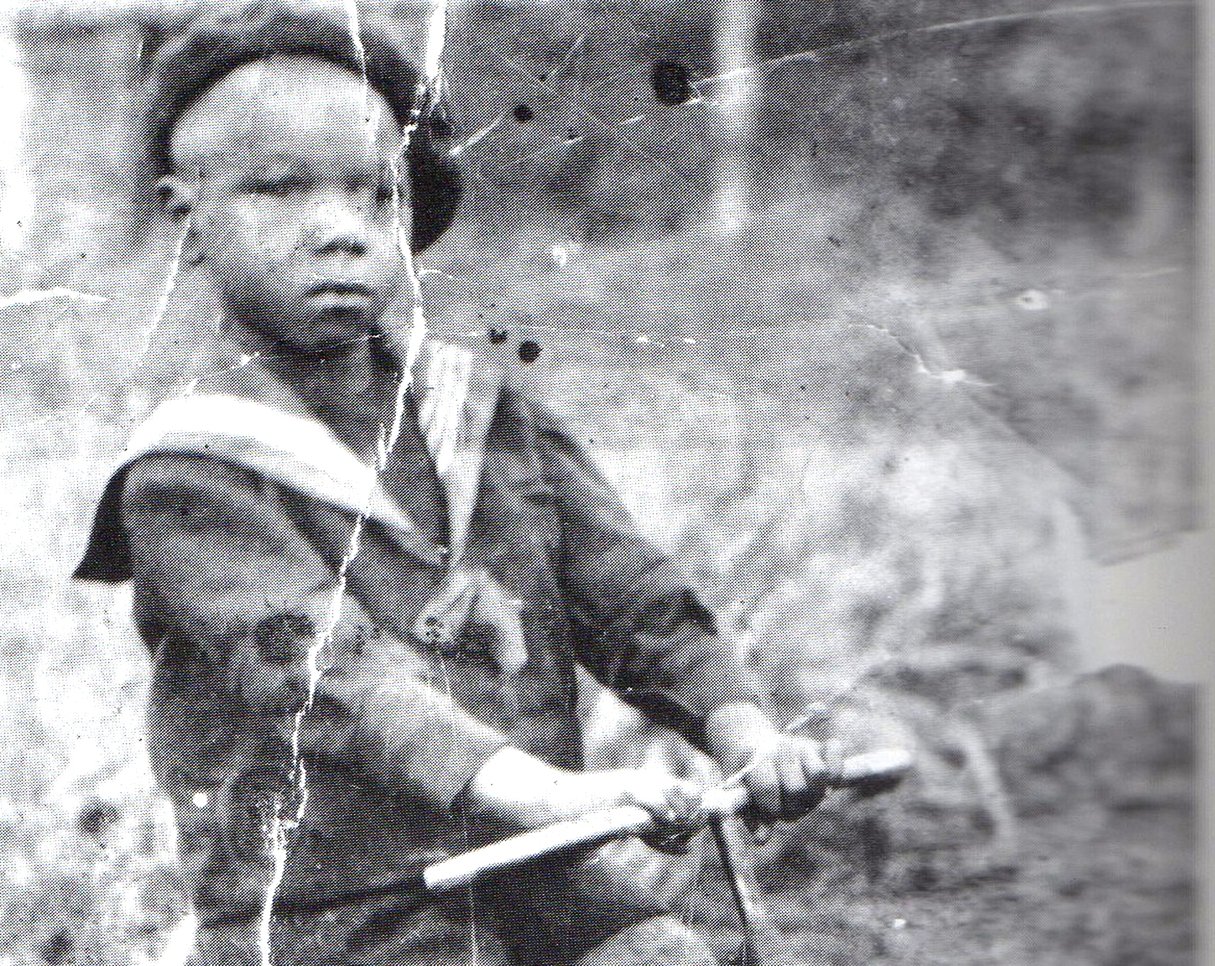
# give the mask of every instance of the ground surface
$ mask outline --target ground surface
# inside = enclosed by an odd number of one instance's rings
[[[980,797],[946,808],[915,781],[880,805],[804,822],[803,852],[792,835],[761,851],[759,873],[779,937],[769,945],[774,963],[876,963],[1015,966],[1161,966],[1194,962],[1195,836],[1193,800],[1194,694],[1124,667],[1004,703],[986,715],[982,730],[995,747],[1010,799],[1010,826],[998,834],[990,824],[992,813]]]

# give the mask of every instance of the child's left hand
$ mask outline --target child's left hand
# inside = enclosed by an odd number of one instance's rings
[[[822,799],[828,787],[831,771],[824,759],[821,744],[812,739],[780,731],[758,708],[740,705],[721,709],[710,718],[706,730],[710,750],[728,776],[742,772],[739,782],[747,788],[751,797],[750,817],[759,824],[778,820],[792,821],[813,810]]]
[[[751,812],[759,822],[776,820],[793,821],[817,807],[828,787],[829,772],[818,742],[805,737],[777,733],[771,745],[758,751],[752,759],[751,767],[741,781],[751,794]]]

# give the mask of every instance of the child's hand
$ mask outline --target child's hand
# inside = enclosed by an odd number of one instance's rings
[[[741,782],[750,791],[752,816],[761,823],[776,820],[793,821],[814,809],[825,795],[830,774],[818,742],[808,738],[777,732],[768,745],[755,753]]]
[[[586,803],[585,814],[624,805],[639,806],[649,812],[654,821],[654,829],[641,838],[648,846],[673,854],[686,853],[689,839],[705,825],[700,805],[703,788],[661,770],[626,768],[575,773],[578,787],[572,790],[571,802],[581,800]]]
[[[750,817],[761,824],[777,820],[792,821],[814,809],[822,799],[827,789],[831,773],[817,741],[778,730],[766,715],[752,705],[735,705],[720,709],[709,718],[706,729],[710,750],[728,776],[741,773],[739,782],[747,788],[751,797]]]
[[[674,852],[682,851],[689,836],[701,827],[700,800],[702,789],[693,783],[654,769],[619,769],[578,772],[555,767],[517,749],[507,746],[493,756],[472,779],[466,791],[466,800],[474,811],[522,829],[535,828],[623,805],[641,806],[655,818],[655,828],[644,840],[656,848]]]

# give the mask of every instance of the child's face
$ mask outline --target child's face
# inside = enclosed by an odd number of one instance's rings
[[[160,183],[169,207],[192,224],[189,248],[218,289],[229,316],[271,337],[305,349],[356,341],[372,331],[401,284],[405,267],[399,239],[409,236],[411,204],[408,178],[395,178],[395,162],[408,171],[400,151],[403,134],[384,98],[341,66],[312,58],[296,57],[250,63],[230,72],[193,104],[174,127],[172,144],[176,173]]]

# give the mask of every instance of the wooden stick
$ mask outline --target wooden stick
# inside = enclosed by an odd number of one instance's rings
[[[442,892],[468,885],[481,875],[504,870],[565,849],[601,844],[609,840],[643,833],[653,826],[653,817],[641,806],[624,805],[513,836],[440,862],[427,868],[423,874],[425,884],[431,892]],[[911,754],[901,749],[886,749],[847,758],[828,782],[832,788],[850,788],[869,784],[898,781],[912,765]],[[749,795],[745,787],[722,785],[707,791],[702,798],[701,808],[706,817],[736,815],[748,805]]]

